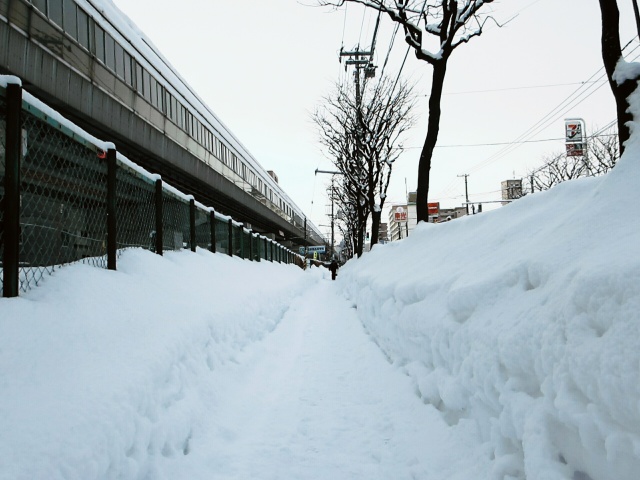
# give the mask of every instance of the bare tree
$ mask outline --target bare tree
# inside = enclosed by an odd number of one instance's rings
[[[533,171],[528,174],[531,184],[533,190],[547,190],[565,181],[588,176],[588,169],[583,157],[567,156],[565,152],[548,156],[545,161],[544,165]]]
[[[589,154],[588,161],[588,166],[590,175],[596,176],[604,174],[611,170],[616,164],[620,156],[620,145],[616,129],[611,130],[589,138],[588,150]]]
[[[582,156],[568,156],[565,152],[548,156],[543,166],[529,172],[528,176],[532,191],[539,190],[546,190],[562,182],[582,177],[603,175],[614,167],[619,157],[619,145],[616,132],[612,132],[602,133],[589,137],[588,146],[588,155]]]
[[[327,149],[329,156],[342,176],[342,199],[352,205],[342,205],[343,210],[356,218],[357,232],[355,250],[358,255],[362,254],[364,233],[369,214],[372,218],[372,245],[377,243],[382,211],[384,205],[394,163],[400,153],[397,143],[402,136],[414,123],[412,112],[415,105],[415,96],[411,87],[405,82],[399,81],[395,82],[385,76],[370,89],[366,82],[359,98],[351,85],[338,85],[336,94],[325,99],[325,103],[314,115],[314,120],[320,129],[321,142]]]
[[[619,12],[616,0],[599,0],[602,20],[602,51],[603,61],[611,89],[615,99],[618,119],[619,145],[620,154],[624,153],[624,144],[630,137],[629,123],[632,119],[632,115],[629,109],[629,97],[637,86],[637,78],[627,78],[623,75],[616,75],[618,69],[623,61],[619,28]]]
[[[353,239],[355,253],[359,256],[362,254],[366,222],[369,212],[365,189],[368,183],[366,177],[366,170],[357,145],[359,141],[357,123],[353,100],[348,86],[342,86],[338,85],[334,96],[326,97],[321,108],[317,109],[313,116],[313,120],[319,126],[320,140],[321,144],[325,146],[328,156],[341,174],[341,184],[334,190],[339,205],[347,219],[349,226],[349,234]]]
[[[428,221],[428,204],[429,181],[432,156],[438,138],[441,114],[441,102],[448,61],[454,50],[461,45],[482,34],[485,23],[490,16],[479,14],[482,8],[494,0],[319,0],[320,5],[340,6],[347,2],[358,3],[386,14],[395,22],[402,26],[407,44],[414,50],[416,57],[429,63],[433,68],[429,106],[428,129],[420,156],[417,179],[417,194],[416,205],[418,221]],[[431,51],[428,46],[429,40],[434,40],[435,48]]]
[[[366,196],[372,219],[371,246],[375,245],[378,241],[382,210],[384,205],[394,163],[402,151],[397,146],[402,136],[414,123],[414,118],[412,114],[415,104],[415,97],[412,87],[405,82],[393,82],[386,76],[380,80],[373,88],[364,90],[361,103],[362,113],[358,117],[361,140],[358,144],[360,148],[359,152],[365,163],[368,184],[366,190]]]

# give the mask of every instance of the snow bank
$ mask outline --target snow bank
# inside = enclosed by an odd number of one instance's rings
[[[433,405],[454,429],[470,422],[478,426],[478,441],[490,445],[495,479],[637,479],[640,468],[640,302],[640,220],[636,212],[640,174],[640,132],[635,121],[632,139],[627,143],[624,157],[609,175],[564,183],[549,191],[527,196],[499,210],[438,225],[421,225],[407,240],[375,248],[361,259],[347,263],[338,279],[348,298],[356,305],[362,322],[392,361],[406,369],[425,403]],[[640,92],[633,96],[635,118],[640,118]]]
[[[170,464],[179,471],[189,452],[191,436],[197,433],[202,419],[211,414],[208,404],[217,387],[213,375],[248,345],[260,340],[277,326],[292,300],[319,279],[292,266],[263,262],[255,263],[208,252],[168,252],[163,258],[144,250],[130,250],[120,258],[117,273],[82,265],[65,266],[24,297],[0,300],[0,421],[3,433],[0,437],[0,479],[15,479],[166,478],[165,467]]]

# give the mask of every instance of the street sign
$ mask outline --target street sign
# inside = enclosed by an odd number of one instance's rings
[[[565,119],[565,133],[566,155],[569,156],[582,156],[586,155],[586,140],[584,122],[582,119]]]
[[[439,202],[430,202],[427,204],[428,210],[428,215],[433,215],[438,216],[439,214]]]
[[[325,253],[325,247],[324,245],[322,246],[311,246],[307,247],[308,254],[309,253],[315,253],[315,252],[323,254]]]
[[[305,255],[305,247],[299,247],[299,254],[301,255]]]
[[[401,206],[397,206],[394,214],[394,218],[396,222],[401,221],[406,221],[407,219],[407,211]]]
[[[585,154],[586,147],[584,144],[580,143],[566,143],[566,155],[569,156],[584,156]]]

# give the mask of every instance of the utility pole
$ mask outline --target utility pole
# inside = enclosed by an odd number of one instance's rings
[[[467,179],[469,175],[470,174],[462,174],[464,175],[459,175],[456,177],[464,177],[465,181],[465,188],[466,214],[469,215],[469,206],[468,187],[468,183]]]
[[[355,51],[340,51],[340,61],[342,61],[342,57],[350,57],[345,63],[345,72],[349,65],[355,65],[355,70],[354,75],[356,90],[356,105],[359,122],[361,124],[361,95],[360,74],[360,70],[364,68],[365,74],[365,78],[373,78],[375,75],[375,67],[372,63],[373,51],[361,51],[358,46]]]
[[[331,187],[331,254],[330,258],[333,259],[334,257],[334,178],[336,178],[332,176]]]
[[[373,64],[373,58],[377,35],[380,18],[379,13],[374,33],[370,51],[366,51],[360,50],[359,44],[354,51],[346,51],[341,47],[338,61],[342,62],[342,57],[348,57],[345,63],[345,72],[349,65],[355,65],[355,70],[354,74],[356,94],[356,114],[357,118],[356,135],[355,141],[356,145],[356,153],[358,164],[360,161],[360,152],[362,151],[363,135],[363,123],[361,103],[362,99],[360,73],[364,69],[364,79],[375,77],[375,71],[376,67]],[[354,240],[356,244],[356,254],[360,257],[364,249],[367,214],[363,219],[359,208],[358,215],[357,236]],[[359,224],[364,222],[364,226]]]
[[[331,194],[330,192],[331,198],[331,258],[333,258],[334,252],[334,223],[335,225],[334,218],[335,218],[334,213],[334,206],[335,194],[334,185],[335,175],[342,175],[343,173],[339,171],[331,171],[315,169],[315,176],[319,173],[328,174],[332,174],[331,183]]]

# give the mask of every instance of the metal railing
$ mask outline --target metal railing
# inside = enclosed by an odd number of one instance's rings
[[[255,261],[262,260],[301,264],[298,255],[268,238],[248,230],[231,218],[220,214],[167,184],[158,176],[149,173],[117,152],[114,145],[95,139],[22,90],[19,80],[14,77],[0,77],[0,285],[5,298],[27,291],[60,266],[78,261],[103,268],[116,269],[118,255],[126,248],[145,248],[160,254],[165,251],[202,248]]]

